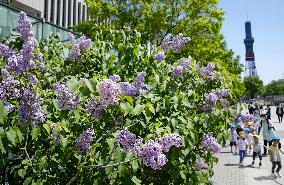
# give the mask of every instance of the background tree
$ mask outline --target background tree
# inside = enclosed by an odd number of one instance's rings
[[[265,91],[265,95],[267,96],[280,95],[284,95],[284,81],[283,79],[279,79],[281,80],[273,81],[267,85],[266,84]]]
[[[107,38],[109,38],[109,27],[113,30],[122,30],[130,28],[133,32],[136,30],[141,33],[141,42],[155,44],[159,46],[164,38],[169,34],[175,34],[183,33],[183,35],[191,37],[192,41],[177,55],[172,55],[171,59],[175,60],[179,57],[186,57],[190,55],[201,63],[215,62],[220,64],[228,71],[232,74],[240,75],[242,71],[241,65],[238,57],[234,57],[233,50],[228,50],[223,36],[220,31],[222,26],[224,11],[217,7],[218,0],[209,0],[205,1],[193,0],[171,0],[167,1],[159,0],[150,0],[146,1],[142,0],[128,0],[124,1],[118,0],[96,0],[98,1],[87,0],[89,11],[92,21],[82,23],[75,29],[94,39],[94,32],[103,30],[101,33]]]
[[[249,98],[257,98],[255,97],[260,96],[262,95],[264,91],[264,87],[263,82],[258,76],[249,76],[244,78],[244,84],[246,89],[245,94],[246,97]]]

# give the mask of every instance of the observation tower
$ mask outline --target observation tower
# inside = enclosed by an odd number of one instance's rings
[[[245,60],[246,58],[245,71],[245,76],[253,76],[257,75],[257,72],[255,62],[255,58],[253,48],[254,38],[252,36],[251,27],[251,23],[252,22],[248,21],[244,23],[246,24],[245,25],[246,39],[245,37],[244,42],[246,49],[246,53]]]

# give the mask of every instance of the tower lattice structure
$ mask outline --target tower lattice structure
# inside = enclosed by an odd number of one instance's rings
[[[244,42],[246,49],[246,54],[245,59],[246,57],[245,71],[245,75],[248,76],[253,76],[257,75],[257,72],[255,62],[255,58],[253,48],[254,38],[252,37],[251,26],[251,22],[247,21],[246,23],[245,21],[245,25],[246,39],[245,37]]]

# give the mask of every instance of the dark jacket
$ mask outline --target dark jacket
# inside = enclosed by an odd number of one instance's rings
[[[284,114],[284,110],[283,107],[278,106],[276,109],[276,114],[278,114],[276,115],[281,114],[279,115]]]

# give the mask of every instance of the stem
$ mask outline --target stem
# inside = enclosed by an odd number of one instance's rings
[[[79,175],[79,172],[77,172],[69,181],[66,185],[71,185],[76,179]]]
[[[139,158],[137,157],[130,159],[126,161],[116,163],[107,165],[102,164],[94,165],[85,166],[82,168],[106,168],[113,167],[128,163],[133,161]]]
[[[32,164],[31,158],[30,157],[28,153],[26,147],[27,147],[28,139],[29,131],[29,127],[28,125],[26,137],[25,144],[24,148],[20,148],[23,150],[24,150],[25,153],[27,157],[31,164]]]

